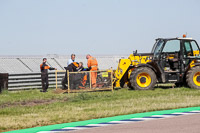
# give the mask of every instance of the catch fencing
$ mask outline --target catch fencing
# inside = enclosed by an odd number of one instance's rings
[[[67,87],[65,91],[64,89],[64,92],[68,92],[68,93],[72,92],[89,91],[107,90],[113,90],[113,71],[111,70],[103,70],[99,71],[89,71],[73,72],[69,72],[68,70],[65,78],[67,78],[67,82],[65,83]],[[56,74],[56,87],[57,90],[60,89],[58,82],[59,81],[57,77],[60,77],[58,76],[57,75],[62,72],[63,72],[62,70],[58,71],[57,69]]]
[[[66,84],[68,88],[67,90],[64,90],[64,92],[68,92],[87,91],[106,90],[112,90],[113,88],[112,79],[113,81],[113,74],[112,70],[102,70],[100,71],[92,71],[72,72],[68,72],[67,82]],[[26,73],[22,74],[9,74],[8,79],[8,90],[19,90],[36,89],[40,89],[42,88],[41,81],[41,73]],[[48,73],[49,81],[49,88],[55,88],[57,89],[62,88],[62,82],[66,72],[65,70],[57,70],[54,72],[50,72]],[[92,74],[93,74],[95,73],[97,74],[96,79],[96,87],[92,86]]]

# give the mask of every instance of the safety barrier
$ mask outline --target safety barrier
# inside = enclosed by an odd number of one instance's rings
[[[112,70],[104,70],[102,71],[92,71],[72,72],[68,72],[67,83],[68,89],[64,91],[67,92],[87,91],[104,90],[112,90],[113,88],[112,84],[113,78],[113,74]],[[41,81],[41,73],[26,73],[22,74],[9,74],[8,77],[8,90],[16,90],[35,89],[40,89],[42,88]],[[61,82],[62,84],[62,81],[65,76],[66,71],[64,70],[57,70],[54,72],[49,72],[49,88],[55,88],[57,89],[62,87]],[[92,79],[91,81],[92,76],[90,76],[94,73],[98,74],[97,75],[96,80],[96,87],[93,87],[92,84]],[[85,82],[85,84],[80,87],[81,83],[82,83]]]
[[[68,92],[68,93],[72,92],[89,91],[107,90],[113,90],[113,71],[111,70],[102,70],[100,71],[89,71],[73,72],[69,72],[68,70],[65,79],[66,77],[66,82],[65,84],[67,88],[66,89],[62,88],[63,91],[61,92]],[[62,70],[58,70],[55,72],[56,84],[56,88],[57,90],[61,90],[61,89],[58,85],[58,76],[57,76],[60,72],[64,72]]]
[[[9,74],[8,83],[8,90],[15,90],[32,89],[40,89],[42,88],[41,81],[41,73],[26,73],[22,74]],[[61,82],[63,77],[64,77],[65,71],[62,72],[57,75],[56,74],[57,79],[57,83],[55,80],[55,72],[49,72],[49,88],[55,88],[56,86],[56,82],[57,84],[57,86],[61,86]]]
[[[40,89],[41,87],[41,77],[39,65],[43,62],[42,61],[43,56],[28,56],[30,57],[24,56],[0,56],[0,63],[1,61],[0,68],[0,73],[7,73],[9,74],[8,81],[8,90],[15,90],[30,89],[35,88]],[[50,73],[49,71],[49,88],[53,87],[55,88],[56,86],[61,87],[61,83],[63,76],[64,78],[65,72],[64,68],[67,64],[67,62],[70,57],[71,56],[52,55],[54,56],[48,55],[47,57],[48,59],[47,64],[52,67],[54,67],[60,70],[63,70],[63,72],[57,73],[61,76],[57,78],[57,86],[56,84],[55,77],[55,73],[51,71]],[[106,69],[111,67],[114,69],[116,69],[118,65],[118,61],[121,57],[122,58],[129,55],[124,55],[122,56],[94,56],[97,58],[98,62],[98,66],[100,70]],[[81,56],[76,56],[78,62],[82,62],[86,67],[87,61],[84,56],[79,55]]]

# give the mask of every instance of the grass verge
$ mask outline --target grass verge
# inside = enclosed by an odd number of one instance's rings
[[[39,90],[20,91],[14,92],[4,92],[0,96],[0,131],[7,131],[27,128],[39,126],[43,126],[53,124],[63,123],[86,120],[90,119],[107,117],[119,115],[131,114],[151,111],[189,107],[200,106],[200,91],[192,89],[186,88],[164,89],[156,88],[155,90],[143,91],[132,91],[127,89],[123,89],[117,90],[113,92],[109,91],[99,92],[82,93],[60,94],[55,94],[50,91],[47,93],[40,93]]]

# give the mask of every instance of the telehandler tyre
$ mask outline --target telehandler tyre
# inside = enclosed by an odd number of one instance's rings
[[[147,67],[140,67],[138,68],[133,71],[132,72],[130,76],[130,82],[132,87],[136,90],[150,90],[154,89],[154,87],[156,83],[157,79],[154,71],[151,69]]]
[[[187,72],[186,79],[187,85],[191,88],[200,89],[200,66],[195,66],[197,67],[193,67]]]

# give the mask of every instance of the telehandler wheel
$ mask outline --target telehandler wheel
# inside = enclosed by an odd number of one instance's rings
[[[157,79],[154,71],[151,69],[147,67],[142,67],[138,68],[133,71],[132,72],[130,76],[130,82],[132,87],[136,90],[150,90],[154,89],[154,87],[156,83]]]
[[[192,67],[187,73],[186,77],[186,81],[189,87],[191,88],[200,89],[200,66],[195,66],[197,67]]]

